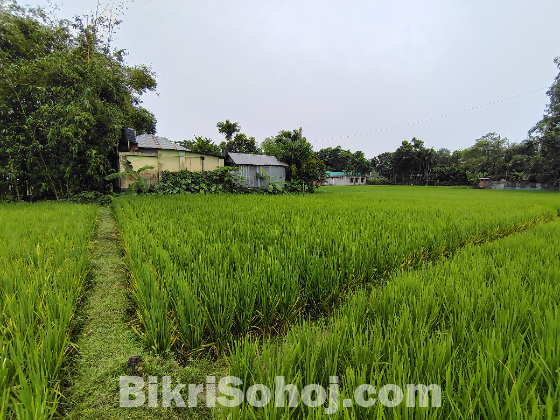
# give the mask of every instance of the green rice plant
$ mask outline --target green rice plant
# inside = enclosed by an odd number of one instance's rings
[[[0,325],[1,348],[0,353],[0,417],[8,419],[49,419],[55,416],[60,395],[61,368],[70,349],[69,326],[82,292],[88,267],[88,243],[91,235],[97,207],[83,205],[51,203],[0,205],[0,241],[3,245],[0,249],[0,304],[3,321]]]
[[[450,256],[468,245],[477,245],[504,237],[557,217],[558,195],[554,193],[529,194],[523,191],[466,190],[457,188],[364,187],[360,188],[333,188],[323,193],[310,196],[266,196],[194,195],[123,197],[113,203],[127,252],[132,285],[141,326],[139,331],[158,352],[168,350],[174,344],[190,353],[211,344],[223,349],[234,338],[253,334],[266,337],[285,332],[299,317],[317,318],[330,313],[343,302],[347,294],[358,287],[380,283],[395,273],[428,264]],[[490,309],[478,308],[481,323]],[[439,308],[432,316],[442,317],[446,312]],[[431,326],[435,328],[438,318],[434,318]]]
[[[231,337],[234,320],[236,301],[232,298],[235,294],[235,283],[226,281],[222,274],[215,273],[218,277],[218,281],[214,283],[205,282],[201,294],[202,298],[202,302],[210,333],[210,337],[214,339],[215,346],[218,352],[225,349]]]
[[[178,325],[178,338],[185,347],[188,354],[194,349],[202,348],[203,344],[203,336],[206,326],[207,319],[205,313],[203,313],[203,307],[198,299],[199,293],[199,285],[195,283],[191,284],[187,278],[179,277],[174,284],[174,289],[178,292],[171,297],[174,309],[173,314]]]
[[[339,406],[336,414],[325,414],[325,406],[310,408],[302,404],[288,412],[271,407],[256,409],[246,404],[234,410],[221,409],[215,412],[216,418],[271,418],[434,419],[557,419],[560,415],[560,282],[560,245],[557,240],[560,235],[560,220],[538,225],[523,233],[478,246],[469,245],[445,261],[427,264],[415,270],[406,270],[392,276],[386,284],[369,292],[360,290],[348,297],[330,319],[293,326],[285,337],[262,341],[244,339],[233,349],[229,359],[229,374],[243,379],[243,390],[255,383],[268,385],[274,391],[274,377],[284,376],[301,390],[307,384],[319,384],[327,389],[329,376],[335,375],[340,378]],[[371,384],[378,390],[386,384],[395,384],[404,389],[407,384],[438,384],[442,390],[442,407],[408,407],[404,402],[392,408],[377,403],[370,407],[342,407],[343,399],[354,399],[354,391],[362,384]]]
[[[158,280],[153,269],[150,265],[143,262],[141,257],[135,261],[136,263],[130,281],[132,294],[136,303],[137,312],[138,318],[143,327],[143,331],[138,331],[140,335],[144,338],[146,346],[157,353],[168,352],[176,339],[173,333],[173,324],[169,319],[169,314],[171,310],[170,299],[166,290],[161,281]]]
[[[238,277],[234,279],[235,284],[237,284],[237,304],[235,312],[235,323],[241,337],[247,336],[252,327],[255,316],[255,308],[257,292],[253,287],[251,279],[248,274],[249,269],[246,268],[238,273]]]

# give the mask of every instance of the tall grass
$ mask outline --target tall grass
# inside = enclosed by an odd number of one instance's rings
[[[368,187],[351,189],[332,189],[327,193],[308,196],[266,196],[190,195],[122,198],[114,204],[128,257],[131,274],[131,282],[143,334],[147,344],[157,352],[168,351],[175,343],[187,352],[210,346],[223,350],[234,337],[255,335],[267,337],[283,332],[301,316],[316,317],[334,311],[349,291],[362,284],[378,281],[395,272],[451,255],[462,247],[502,237],[524,229],[539,221],[550,221],[557,216],[558,199],[556,194],[529,194],[517,191],[505,192],[427,188]]]
[[[82,290],[88,265],[88,244],[95,216],[95,207],[69,204],[40,203],[29,205],[0,205],[0,306],[2,310],[0,360],[0,418],[37,419],[51,419],[55,413],[59,399],[60,369],[69,348],[69,324]]]
[[[399,273],[373,292],[357,291],[327,320],[293,326],[282,340],[257,340],[247,337],[235,347],[229,359],[229,374],[244,379],[244,389],[255,383],[268,385],[274,391],[274,376],[285,376],[285,382],[297,385],[299,390],[309,384],[320,384],[327,389],[330,376],[337,375],[340,379],[339,409],[335,415],[326,415],[323,407],[312,409],[300,404],[292,409],[276,409],[273,403],[259,410],[246,405],[231,411],[223,408],[215,413],[217,418],[241,419],[338,418],[373,419],[560,419],[560,229],[560,219],[551,223],[538,225],[526,232],[479,246],[468,246],[446,261]],[[440,384],[443,392],[441,408],[406,407],[405,402],[391,409],[378,403],[370,408],[341,406],[344,398],[353,399],[357,385],[371,384],[378,390],[385,384],[396,384],[405,390],[406,384]]]

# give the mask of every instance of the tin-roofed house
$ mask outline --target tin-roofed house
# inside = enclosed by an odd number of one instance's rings
[[[366,185],[366,176],[361,174],[356,175],[346,172],[339,172],[327,171],[327,177],[323,185],[358,185]]]
[[[270,182],[278,182],[283,186],[286,180],[286,170],[287,164],[279,161],[276,157],[267,155],[248,154],[240,153],[228,153],[225,162],[226,166],[236,167],[240,169],[241,175],[249,180],[246,185],[251,188],[256,187],[264,187],[268,186]]]
[[[149,134],[135,135],[133,130],[124,128],[122,139],[118,146],[119,155],[117,172],[124,172],[127,159],[131,164],[134,170],[147,166],[153,166],[153,169],[143,171],[141,175],[146,179],[149,185],[154,185],[160,182],[162,171],[172,171],[187,170],[197,172],[206,170],[210,171],[224,166],[224,160],[221,156],[197,153],[192,152],[185,148],[164,138]],[[134,180],[130,177],[122,177],[117,180],[119,189],[126,189]]]

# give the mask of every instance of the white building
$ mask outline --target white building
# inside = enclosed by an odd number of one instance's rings
[[[327,171],[327,177],[325,183],[322,185],[337,185],[341,186],[360,185],[366,185],[366,175],[352,175],[348,173],[344,172],[337,172]]]

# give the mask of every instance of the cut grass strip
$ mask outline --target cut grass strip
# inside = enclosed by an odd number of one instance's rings
[[[64,407],[64,418],[80,420],[89,419],[169,419],[202,418],[208,417],[208,411],[203,408],[168,409],[143,407],[135,408],[124,408],[119,406],[119,377],[123,375],[141,375],[147,383],[147,376],[172,376],[174,380],[184,383],[202,383],[204,378],[213,368],[205,361],[197,361],[197,364],[181,368],[172,359],[150,356],[128,323],[132,315],[122,250],[118,240],[116,225],[108,208],[100,208],[93,242],[90,252],[91,267],[90,288],[76,319],[77,327],[79,331],[76,344],[77,351],[73,359],[73,363],[68,367],[69,381],[65,394]],[[127,372],[127,358],[140,354],[143,359],[143,370],[139,373]]]

